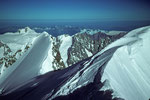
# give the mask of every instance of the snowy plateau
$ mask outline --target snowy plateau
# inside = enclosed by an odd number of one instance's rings
[[[129,32],[120,31],[110,31],[110,32],[98,30],[97,31],[81,30],[81,32],[76,34],[72,36],[66,34],[56,37],[51,36],[46,32],[38,33],[28,27],[18,30],[18,32],[12,33],[11,32],[0,35],[0,93],[0,100],[124,100],[146,100],[150,99],[150,56],[149,52],[150,48],[150,25],[145,27],[139,28]]]

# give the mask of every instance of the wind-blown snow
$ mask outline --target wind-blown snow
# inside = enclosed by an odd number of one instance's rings
[[[105,66],[105,63],[110,59],[113,54],[113,53],[118,47],[114,48],[111,49],[111,50],[106,53],[104,53],[100,55],[93,57],[93,59],[86,60],[88,61],[86,62],[82,61],[85,63],[83,64],[79,63],[75,66],[71,66],[73,69],[67,72],[60,77],[58,78],[61,79],[68,77],[67,83],[66,81],[63,85],[62,84],[59,90],[54,94],[53,95],[49,100],[54,100],[52,99],[58,96],[65,95],[67,95],[71,93],[77,89],[95,81],[95,77],[103,70],[98,70],[103,66]],[[74,73],[75,73],[75,75],[71,75]],[[100,78],[98,77],[97,77],[98,79]],[[99,79],[98,81],[100,81]]]
[[[68,56],[68,49],[71,47],[72,43],[72,37],[68,35],[62,35],[58,37],[61,42],[62,42],[59,49],[61,57],[62,58],[64,63],[67,68],[68,66],[67,62]]]
[[[21,90],[26,90],[19,92],[23,92],[23,98],[32,98],[31,95],[35,98],[41,98],[52,99],[62,95],[67,95],[74,92],[76,89],[88,84],[94,82],[96,83],[100,81],[101,75],[102,77],[101,81],[107,84],[101,89],[105,90],[109,88],[114,90],[116,95],[127,100],[148,100],[150,97],[150,73],[149,75],[150,69],[150,57],[149,53],[150,47],[150,26],[138,29],[137,29],[130,32],[122,38],[116,41],[109,45],[104,49],[92,57],[82,61],[74,65],[63,70],[56,71],[51,73],[51,72],[42,76],[36,78],[32,78],[40,74],[52,69],[47,69],[51,64],[51,55],[52,46],[51,39],[47,33],[41,34],[37,37],[35,39],[32,43],[33,43],[32,47],[15,63],[7,69],[5,73],[1,77],[0,84],[0,88],[5,92],[4,95],[10,93],[10,97],[18,96],[19,93],[15,91],[16,95],[11,95],[12,91],[16,89]],[[72,43],[72,38],[67,36],[63,36],[59,37],[62,42],[59,49],[62,59],[68,53],[63,51],[64,49],[68,50]],[[64,48],[68,42],[70,43],[68,47]],[[63,59],[64,63],[67,58]],[[32,92],[28,87],[32,88]],[[108,80],[107,82],[104,80]],[[32,83],[33,80],[33,85]]]
[[[133,43],[131,43],[120,48],[116,51],[111,59],[108,63],[104,72],[102,79],[102,81],[107,80],[105,79],[109,80],[109,83],[112,89],[118,93],[115,95],[118,95],[126,100],[148,100],[150,97],[150,73],[149,75],[150,69],[150,56],[149,52],[150,48],[150,26],[146,27],[134,30],[128,33],[124,38],[129,38],[133,37],[134,38],[139,38]]]
[[[40,71],[40,74],[44,74],[50,71],[51,71],[55,70],[52,68],[52,64],[54,57],[52,55],[53,50],[52,52],[53,42],[51,41],[54,41],[50,38],[52,37],[50,35],[49,38],[51,42],[50,41],[50,45],[49,49],[48,54],[44,62],[43,63],[42,67]],[[48,34],[48,33],[47,32],[47,34]]]
[[[0,82],[0,89],[4,90],[2,91],[7,91],[7,92],[11,91],[11,89],[15,87],[19,87],[20,84],[22,84],[32,78],[38,75],[41,68],[45,59],[46,59],[50,45],[50,41],[49,36],[48,34],[41,34],[41,35],[37,37],[33,43],[33,45],[28,52],[27,52],[11,66],[8,68],[4,74],[2,74]],[[18,73],[22,73],[20,74],[18,76]]]

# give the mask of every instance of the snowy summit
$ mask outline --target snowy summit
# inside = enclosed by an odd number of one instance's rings
[[[53,37],[46,32],[39,34],[40,33],[32,34],[18,34],[21,33],[28,33],[33,32],[31,29],[27,28],[27,31],[23,30],[21,32],[5,34],[0,36],[1,42],[0,46],[2,51],[3,51],[2,58],[7,58],[13,55],[17,50],[21,48],[21,55],[17,58],[15,55],[16,61],[8,67],[5,66],[7,60],[3,60],[1,69],[0,84],[0,88],[1,92],[0,99],[5,100],[20,100],[18,99],[27,100],[48,100],[83,100],[83,98],[86,100],[95,100],[99,99],[108,100],[118,100],[122,99],[129,100],[148,100],[150,97],[149,93],[150,89],[150,73],[149,75],[150,67],[150,57],[149,53],[150,45],[150,26],[142,27],[143,28],[136,29],[121,37],[117,35],[110,36],[106,34],[98,33],[93,35],[83,34],[77,34],[73,36],[64,35],[57,37]],[[10,46],[13,45],[19,45],[16,49]],[[28,43],[29,47],[27,50],[24,48]],[[9,53],[4,51],[11,51],[11,48],[13,52]],[[2,48],[6,48],[7,46],[7,50],[3,50]],[[22,37],[22,41],[18,39]],[[100,45],[93,45],[98,43]],[[18,44],[24,45],[22,47]]]

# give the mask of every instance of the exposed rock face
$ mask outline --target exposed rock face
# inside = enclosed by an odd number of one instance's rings
[[[10,74],[3,78],[0,82],[0,99],[3,100],[46,100],[125,100],[138,100],[140,97],[140,100],[149,100],[150,82],[149,78],[150,74],[149,72],[150,58],[149,51],[150,47],[149,42],[150,44],[150,26],[134,30],[130,32],[122,38],[114,41],[116,38],[120,38],[117,36],[109,37],[111,41],[115,42],[112,43],[102,50],[94,55],[78,62],[69,67],[62,70],[50,71],[44,75],[40,75],[36,74],[40,69],[40,65],[49,51],[49,46],[51,45],[51,41],[49,41],[49,35],[46,36],[42,34],[38,39],[35,45],[33,44],[32,51],[29,52],[28,59],[23,59],[22,64],[16,65],[14,70],[9,72]],[[33,63],[28,63],[32,58]],[[61,42],[60,46],[55,49],[60,48],[63,42]],[[42,43],[47,44],[42,47]],[[30,70],[31,66],[34,69]],[[39,58],[41,59],[33,59],[34,58]],[[37,70],[37,66],[39,67]],[[41,50],[43,53],[42,55]]]
[[[6,68],[10,66],[14,63],[15,63],[18,58],[23,55],[23,53],[27,51],[30,47],[31,46],[27,45],[22,49],[19,49],[13,53],[10,47],[6,44],[1,41],[0,42],[0,48],[2,52],[3,51],[2,53],[1,51],[0,63],[0,68],[2,73],[2,67],[6,67]],[[4,68],[3,70],[5,70]]]
[[[12,65],[16,62],[16,60],[20,58],[25,52],[27,52],[30,47],[32,47],[32,41],[34,41],[34,38],[38,36],[40,34],[38,34],[33,30],[32,30],[28,27],[27,27],[23,29],[19,29],[18,32],[13,33],[9,33],[11,32],[1,35],[0,36],[0,73],[2,74],[3,71],[5,71],[5,69]]]
[[[73,36],[73,42],[71,47],[69,48],[68,53],[68,60],[67,62],[69,66],[78,62],[79,61],[91,56],[96,53],[100,51],[109,44],[115,40],[123,36],[126,33],[121,33],[117,35],[111,36],[107,35],[104,33],[98,32],[98,33],[91,35],[86,33],[82,34],[77,34]]]
[[[0,95],[0,99],[5,100],[10,100],[8,99],[15,100],[20,100],[18,99],[25,100],[33,100],[31,99],[38,100],[122,100],[119,98],[113,98],[113,94],[112,96],[113,91],[111,90],[102,91],[100,90],[106,82],[103,83],[100,81],[103,73],[103,71],[107,63],[111,58],[112,57],[114,52],[119,48],[117,47],[108,50],[101,54],[96,56],[90,57],[75,64],[65,69],[56,71],[48,72],[48,73],[41,76],[38,76],[34,78],[34,80],[28,82],[20,87],[17,87],[15,91],[15,89],[11,91],[11,89],[9,90],[2,91],[2,94]]]
[[[61,36],[56,37],[52,37],[53,39],[52,56],[53,54],[54,59],[52,63],[54,70],[61,69],[65,68],[74,64],[95,54],[100,51],[109,44],[119,38],[125,35],[126,33],[124,32],[116,35],[110,36],[112,35],[106,35],[105,33],[99,32],[92,35],[87,33],[78,33],[72,36],[72,37],[66,34],[65,34]],[[71,37],[72,39],[72,45],[68,48],[66,52],[67,52],[67,61],[63,61],[64,57],[60,55],[63,53],[61,49],[60,51],[60,47],[62,44],[62,42],[65,42],[66,45],[68,41],[66,41],[60,38],[60,37],[64,37],[65,40],[67,37]],[[62,48],[64,49],[67,47]]]
[[[100,51],[109,44],[115,40],[123,36],[127,32],[120,32],[120,34],[118,34],[118,30],[116,35],[107,35],[104,30],[104,32],[100,31],[96,31],[90,30],[90,34],[89,35],[89,30],[83,32],[83,31],[72,36],[65,34],[55,37],[54,37],[50,35],[46,32],[40,33],[43,34],[48,34],[51,42],[51,47],[49,51],[50,58],[48,59],[52,60],[48,62],[50,63],[48,66],[53,68],[53,70],[56,70],[65,68],[74,64],[93,55]],[[33,30],[28,27],[27,27],[23,29],[19,29],[18,32],[9,34],[8,33],[6,37],[11,37],[7,39],[10,41],[8,41],[0,42],[0,50],[2,51],[0,55],[0,69],[3,65],[5,67],[9,67],[10,66],[32,46],[32,42],[38,35],[39,37],[39,33],[37,33]],[[5,36],[2,35],[2,38],[0,35],[0,39],[4,38]],[[13,45],[17,46],[16,48],[12,46],[12,42],[13,44]],[[19,44],[19,48],[18,46]]]
[[[61,57],[59,50],[61,42],[58,38],[53,37],[53,44],[52,51],[52,55],[54,58],[52,64],[52,66],[54,70],[61,69],[65,68],[66,67]]]
[[[3,65],[3,63],[5,67],[9,67],[7,66],[12,65],[12,62],[13,64],[16,60],[16,56],[15,58],[14,56],[21,51],[16,52],[13,56],[11,53],[12,52],[10,48],[9,48],[7,44],[6,44],[1,41],[0,42],[0,49],[3,49],[4,52],[2,52],[3,57],[1,58],[0,59],[0,64]]]

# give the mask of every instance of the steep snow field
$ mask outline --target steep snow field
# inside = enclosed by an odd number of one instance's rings
[[[52,55],[53,49],[52,51],[53,44],[52,40],[53,42],[52,37],[52,36],[47,33],[48,32],[43,32],[42,35],[43,33],[47,35],[47,37],[49,40],[50,41],[48,45],[46,46],[50,47],[48,49],[47,55],[43,63],[42,62],[42,67],[41,67],[39,75],[40,74],[44,74],[50,71],[51,71],[55,70],[52,68],[52,64],[54,57]],[[44,45],[43,42],[42,45]]]
[[[108,63],[104,71],[103,78],[102,76],[102,81],[107,80],[108,80],[109,84],[110,87],[107,87],[107,86],[103,88],[104,90],[108,88],[114,89],[116,97],[117,96],[119,96],[125,99],[126,100],[148,100],[150,97],[150,52],[149,54],[150,46],[150,26],[146,27],[145,27],[134,30],[128,33],[124,38],[128,39],[129,38],[134,37],[132,38],[137,38],[137,41],[124,46],[119,48],[114,54],[110,61]]]
[[[148,100],[150,97],[150,56],[149,52],[150,48],[150,26],[140,28],[132,31],[120,39],[112,43],[102,50],[93,56],[74,65],[63,70],[56,71],[50,72],[41,76],[37,76],[53,69],[46,66],[50,66],[49,62],[52,56],[51,56],[52,44],[52,38],[46,33],[40,34],[32,41],[32,45],[27,52],[10,67],[6,71],[1,77],[0,82],[0,88],[4,93],[4,98],[10,98],[14,99],[22,97],[21,99],[25,100],[30,99],[41,99],[45,100],[49,99],[50,100],[59,96],[66,95],[72,93],[78,89],[83,87],[91,83],[97,84],[96,86],[100,91],[100,84],[99,86],[100,81],[107,83],[103,86],[101,90],[113,89],[115,98],[117,96],[122,98],[126,100]],[[66,37],[62,36],[58,38],[65,40],[60,44],[60,50],[65,53],[60,55],[67,55],[63,50],[62,46],[68,42],[67,49],[70,47],[71,37]],[[88,96],[90,97],[90,92]],[[64,60],[68,58],[62,59]]]
[[[6,70],[6,72],[2,74],[0,81],[0,88],[5,91],[6,90],[11,90],[12,87],[16,87],[20,85],[21,84],[23,84],[30,79],[38,75],[40,70],[41,70],[42,64],[46,58],[48,54],[48,51],[50,46],[50,42],[49,35],[47,34],[42,34],[38,36],[33,43],[33,45],[28,52],[27,52],[10,67]]]
[[[52,36],[47,33],[48,32],[38,33],[28,27],[27,27],[23,29],[19,29],[18,32],[13,33],[11,32],[6,33],[2,35],[0,35],[0,42],[4,43],[5,44],[10,48],[11,52],[12,53],[8,53],[10,54],[6,56],[6,58],[9,58],[9,55],[13,56],[16,61],[19,60],[18,63],[20,58],[20,57],[25,56],[24,54],[25,54],[27,50],[33,47],[33,44],[35,44],[35,39],[37,42],[37,38],[41,37],[41,34],[45,34],[49,40],[50,41],[48,45],[47,43],[48,51],[46,58],[44,58],[44,62],[40,64],[44,64],[41,67],[40,73],[38,74],[43,74],[49,71],[55,70],[52,67],[53,58],[52,53],[53,52],[52,49],[53,44],[52,43],[53,39],[52,41]],[[1,76],[7,69],[5,65],[5,62],[7,61],[3,61],[3,64],[0,65],[0,79],[1,77]],[[4,47],[1,47],[0,50],[0,58],[1,58],[5,57],[4,54],[7,50],[6,51]],[[41,40],[41,44],[36,44],[39,45],[39,50],[43,48],[41,48],[44,44],[44,42],[43,44]],[[16,55],[17,51],[21,52],[18,55],[17,53]],[[39,54],[42,54],[42,50],[41,53]],[[25,47],[29,46],[28,47],[28,48]],[[34,59],[31,60],[34,61]],[[8,66],[9,67],[12,65]],[[8,60],[7,62],[9,62]],[[13,64],[12,66],[14,66]]]
[[[40,34],[38,34],[33,30],[29,29],[31,28],[25,27],[27,28],[21,29],[17,32],[13,33],[9,32],[2,35],[0,35],[0,43],[2,43],[6,46],[0,46],[0,57],[1,61],[0,68],[0,73],[1,71],[0,76],[1,76],[5,70],[7,70],[6,66],[8,67],[13,64],[12,61],[14,62],[15,61],[21,57],[31,46],[32,48],[32,45],[34,41]],[[9,63],[11,62],[12,64]],[[8,51],[9,49],[9,53]]]
[[[68,50],[70,46],[71,48],[72,42],[72,37],[68,35],[62,35],[57,38],[61,41],[60,49],[59,47],[60,54],[66,67],[68,67],[67,61],[68,57]]]

